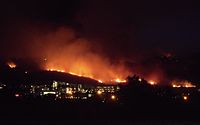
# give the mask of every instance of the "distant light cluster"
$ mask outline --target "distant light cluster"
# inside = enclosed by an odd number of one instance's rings
[[[38,85],[32,85],[28,86],[26,85],[22,86],[23,90],[26,89],[28,93],[21,92],[17,92],[15,95],[15,97],[31,96],[32,97],[43,97],[50,96],[51,94],[52,98],[56,99],[89,99],[96,98],[97,95],[101,100],[105,101],[106,100],[117,100],[117,98],[116,91],[117,93],[120,89],[119,86],[115,85],[103,85],[105,84],[90,86],[92,85],[79,84],[64,82],[57,81],[53,81],[53,83],[52,84]],[[108,95],[110,96],[108,99]]]

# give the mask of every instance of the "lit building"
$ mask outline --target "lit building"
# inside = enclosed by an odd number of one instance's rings
[[[79,84],[65,82],[55,81],[53,81],[52,84],[34,85],[33,84],[28,87],[29,89],[29,94],[33,96],[33,97],[37,97],[39,96],[44,97],[50,95],[54,95],[53,97],[60,99],[88,99],[96,96],[97,95],[113,94],[120,90],[119,86],[115,85],[102,85],[104,84],[99,85],[83,84],[77,83]]]

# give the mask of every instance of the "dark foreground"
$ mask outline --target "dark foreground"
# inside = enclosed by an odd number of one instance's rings
[[[59,101],[49,100],[31,99],[23,100],[16,98],[10,98],[2,96],[0,106],[0,119],[2,124],[74,124],[107,124],[123,125],[126,124],[192,124],[200,124],[200,105],[196,104],[184,103],[174,103],[152,102],[151,100],[147,100],[142,102],[136,102],[131,104],[111,103],[101,103],[89,101],[76,102],[70,101]]]

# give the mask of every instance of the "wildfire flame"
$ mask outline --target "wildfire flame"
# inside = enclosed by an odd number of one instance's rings
[[[13,62],[8,62],[7,65],[11,68],[16,68],[17,65]]]
[[[72,75],[75,75],[81,77],[86,77],[90,78],[95,79],[95,78],[91,75],[85,75],[79,74],[72,72],[66,72],[65,70],[61,69],[49,68],[51,69],[47,69],[47,71],[53,71],[60,72],[64,72],[68,73]],[[124,79],[116,78],[116,79],[108,81],[104,81],[99,79],[96,79],[100,84],[101,83],[110,82],[123,83],[128,82]]]
[[[32,50],[30,50],[34,57],[40,57],[42,60],[41,66],[44,70],[62,72],[70,73],[70,74],[84,77],[88,77],[96,80],[100,82],[105,83],[125,82],[125,80],[128,76],[133,74],[126,66],[126,61],[121,57],[114,59],[110,58],[110,54],[107,54],[101,42],[97,42],[92,39],[85,38],[80,36],[76,34],[73,29],[66,27],[60,27],[52,32],[48,32],[43,35],[37,35],[29,39],[35,43],[33,47],[31,43],[31,46]]]
[[[152,80],[151,80],[147,82],[151,85],[156,85],[156,82]]]
[[[184,81],[173,80],[171,83],[172,87],[174,88],[178,88],[182,87],[189,88],[196,87],[196,85],[194,85],[190,82],[186,80]]]

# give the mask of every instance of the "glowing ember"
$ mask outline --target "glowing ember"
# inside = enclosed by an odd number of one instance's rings
[[[47,69],[47,71],[52,71],[61,72],[65,72],[65,70],[55,69]]]
[[[103,83],[103,81],[102,80],[98,80],[98,82]]]
[[[17,65],[13,62],[8,62],[7,65],[11,68],[16,68]]]
[[[186,80],[185,81],[181,81],[175,80],[174,81],[173,80],[171,84],[173,88],[178,88],[182,87],[189,88],[196,87],[196,85],[194,85],[190,82]]]
[[[126,81],[127,80],[122,80],[118,78],[115,80],[115,82],[120,83],[125,83]]]
[[[85,77],[95,79],[92,75],[88,74],[80,74],[73,72],[69,71],[69,72],[66,73],[68,73],[72,75],[75,75],[81,77]],[[127,81],[123,79],[117,78],[117,79],[106,81],[109,82],[111,81],[113,83],[114,82],[119,83],[123,83],[127,82]],[[63,70],[54,68],[50,68],[48,69],[47,70],[47,71],[51,71],[62,72],[66,72],[65,70],[61,69]],[[104,83],[103,80],[97,79],[96,80],[100,83]]]
[[[148,82],[150,85],[156,85],[156,82],[151,80]]]

